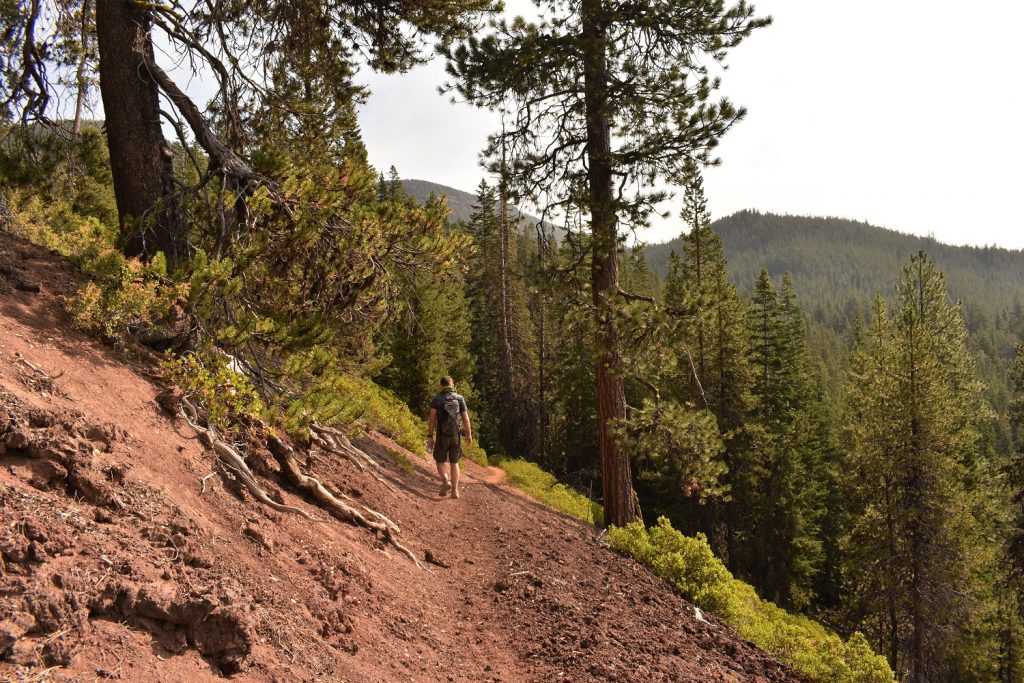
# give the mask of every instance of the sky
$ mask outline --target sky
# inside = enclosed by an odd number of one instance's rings
[[[1018,200],[1024,196],[1024,89],[1019,86],[1024,64],[1024,42],[1016,35],[1024,21],[1024,4],[1015,0],[989,0],[977,3],[913,0],[763,0],[754,2],[760,15],[772,15],[774,25],[760,30],[729,54],[721,92],[748,109],[748,117],[725,136],[717,151],[723,164],[705,171],[705,188],[713,218],[743,210],[850,218],[909,233],[932,236],[945,243],[1024,248],[1024,214]],[[445,79],[443,62],[436,60],[403,76],[363,75],[372,93],[359,118],[372,164],[383,171],[394,165],[402,177],[428,180],[473,192],[485,172],[477,164],[486,136],[498,126],[495,114],[452,102],[436,90]],[[650,243],[677,237],[679,220],[659,221],[641,237]],[[525,0],[505,3],[515,12],[531,11]]]

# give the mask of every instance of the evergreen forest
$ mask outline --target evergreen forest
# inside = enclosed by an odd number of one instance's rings
[[[543,2],[546,20],[505,19],[491,0],[455,0],[440,3],[271,0],[149,3],[94,0],[3,1],[0,40],[0,225],[60,252],[76,264],[86,282],[67,302],[75,322],[121,346],[140,342],[166,355],[167,375],[205,401],[211,424],[241,431],[257,417],[301,438],[322,425],[350,426],[377,410],[402,445],[423,453],[423,418],[441,375],[451,375],[470,406],[480,462],[533,463],[586,505],[592,523],[611,530],[613,545],[648,563],[689,598],[743,616],[735,597],[701,592],[703,567],[729,577],[728,590],[785,609],[763,646],[792,628],[839,634],[850,646],[842,675],[805,664],[819,680],[1024,681],[1024,343],[1024,256],[1004,249],[954,247],[849,221],[743,212],[711,222],[702,177],[719,141],[746,111],[721,96],[707,66],[771,23],[746,2]],[[494,133],[483,153],[483,180],[455,216],[448,198],[404,184],[397,170],[372,168],[360,133],[358,107],[367,95],[358,71],[403,72],[434,57],[446,61],[449,80],[440,87],[472,105],[507,111],[507,127]],[[626,238],[647,225],[669,186],[683,199],[676,240],[642,246]],[[160,60],[168,43],[215,86],[210,102],[194,102]],[[545,223],[522,214],[516,206],[542,206]],[[105,120],[89,120],[85,107],[102,102]]]

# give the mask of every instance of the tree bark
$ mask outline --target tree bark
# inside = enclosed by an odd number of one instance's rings
[[[100,88],[106,119],[106,128],[115,195],[121,225],[124,254],[133,257],[151,258],[158,252],[164,253],[170,266],[180,262],[187,256],[186,234],[174,190],[172,154],[164,139],[161,127],[158,88],[145,66],[146,59],[153,60],[153,50],[149,12],[123,0],[105,0],[96,4],[97,41],[100,57]]]
[[[538,450],[540,461],[550,468],[551,464],[548,459],[547,444],[547,434],[548,424],[546,390],[546,283],[544,279],[544,259],[546,244],[542,225],[537,224],[537,250],[538,266],[537,270],[539,283],[537,304],[538,320],[537,356],[538,360],[538,413],[539,417]]]
[[[80,37],[81,43],[76,72],[76,86],[77,90],[75,111],[72,128],[72,134],[76,137],[80,134],[82,121],[88,93],[87,65],[88,61],[90,33],[89,26],[89,19],[91,15],[91,0],[84,0],[81,10],[81,28]]]
[[[597,385],[599,433],[604,501],[604,525],[624,526],[636,519],[630,464],[626,451],[610,436],[610,422],[626,418],[626,408],[622,372],[621,342],[614,313],[614,303],[618,287],[618,247],[617,220],[612,179],[610,121],[607,96],[607,21],[601,0],[584,0],[581,11],[584,52],[584,87],[587,129],[587,146],[589,197],[592,237],[592,289],[596,320],[597,346],[596,381]]]

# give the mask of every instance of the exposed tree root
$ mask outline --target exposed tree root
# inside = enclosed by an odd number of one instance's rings
[[[268,438],[268,448],[280,465],[287,481],[313,498],[316,503],[337,518],[376,531],[388,543],[404,555],[419,568],[424,568],[412,551],[398,542],[399,526],[383,514],[363,506],[363,511],[357,510],[355,501],[343,494],[338,494],[352,503],[343,502],[317,479],[302,472],[296,460],[294,450],[275,436]],[[201,426],[198,409],[178,391],[169,388],[159,395],[156,400],[169,411],[180,415],[197,434],[201,442],[216,453],[220,462],[236,475],[258,501],[279,512],[292,512],[314,522],[322,522],[301,509],[276,502],[263,491],[238,451],[220,438],[215,429]],[[393,490],[391,486],[372,470],[381,468],[380,464],[369,455],[352,445],[345,435],[336,429],[317,426],[312,434],[314,443],[325,450],[339,455],[356,464],[363,471],[368,471]]]
[[[363,526],[381,533],[385,540],[406,556],[418,567],[423,568],[413,553],[399,542],[396,537],[400,531],[397,525],[381,513],[365,508],[368,517],[354,507],[340,500],[317,479],[302,473],[294,455],[294,450],[276,437],[271,436],[268,441],[269,450],[280,465],[287,480],[314,498],[319,504],[341,520]]]
[[[345,434],[336,429],[314,423],[310,429],[310,437],[312,442],[320,448],[344,458],[355,466],[361,471],[369,474],[391,491],[398,492],[381,474],[383,470],[382,465],[371,455],[353,445]]]
[[[299,508],[278,503],[269,497],[256,482],[255,477],[244,461],[242,457],[235,449],[219,438],[214,429],[203,427],[196,422],[197,409],[187,399],[181,398],[178,412],[197,434],[202,443],[213,450],[223,464],[236,475],[249,491],[258,501],[279,512],[286,512],[298,514],[308,520],[316,522],[321,521]]]

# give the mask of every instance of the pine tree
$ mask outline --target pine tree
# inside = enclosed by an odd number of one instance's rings
[[[727,499],[689,505],[676,522],[677,528],[705,533],[717,553],[730,563],[737,553],[738,501],[743,498],[735,483],[748,467],[749,439],[744,426],[753,404],[751,366],[749,361],[744,302],[728,277],[722,242],[712,230],[700,177],[696,173],[688,188],[682,217],[691,227],[682,237],[682,257],[672,253],[663,289],[663,303],[672,321],[671,344],[675,352],[678,372],[671,393],[678,399],[709,410],[715,416],[719,435],[724,447],[721,458],[726,470],[722,482],[724,491],[731,492]]]
[[[586,236],[576,231],[569,231],[558,252],[554,253],[547,280],[550,294],[550,354],[549,358],[551,397],[550,429],[552,436],[550,451],[555,471],[585,478],[588,484],[600,477],[600,460],[597,424],[598,419],[595,393],[591,379],[596,356],[593,322],[587,308],[590,297],[589,271],[585,258],[589,245]]]
[[[1015,440],[1015,447],[1005,467],[1007,482],[1012,495],[1013,511],[1012,531],[1007,544],[1011,575],[1020,588],[1024,591],[1024,344],[1019,344],[1017,348],[1015,361],[1011,369],[1011,377],[1015,390],[1015,397],[1009,408],[1008,415],[1013,429]]]
[[[536,368],[533,326],[527,309],[524,285],[525,270],[513,225],[500,197],[483,180],[478,191],[478,200],[468,228],[476,243],[476,256],[470,264],[468,279],[473,305],[473,346],[478,357],[487,360],[478,365],[476,382],[490,398],[488,402],[488,415],[497,429],[496,450],[512,455],[534,457],[537,444]]]
[[[644,225],[654,204],[665,195],[645,190],[661,179],[676,184],[697,163],[711,162],[710,150],[743,112],[724,99],[715,104],[709,101],[717,83],[706,76],[705,58],[723,59],[727,50],[768,21],[753,17],[753,8],[742,1],[729,8],[721,2],[700,2],[685,6],[665,1],[637,6],[586,0],[576,2],[557,0],[546,4],[545,18],[538,22],[495,23],[490,34],[445,51],[454,85],[448,86],[478,106],[512,108],[513,125],[494,136],[486,154],[493,170],[508,168],[509,189],[518,196],[546,199],[562,213],[589,216],[591,273],[591,308],[597,340],[595,378],[606,524],[626,525],[637,517],[630,462],[623,446],[613,438],[613,427],[627,418],[621,332],[617,327],[620,290],[618,264],[623,225]]]
[[[979,561],[973,550],[979,539],[969,482],[976,475],[979,438],[977,424],[984,411],[971,359],[964,346],[966,331],[958,308],[948,305],[943,277],[922,252],[909,262],[897,287],[897,310],[890,321],[880,300],[875,303],[875,317],[868,343],[854,353],[850,386],[853,450],[849,456],[853,477],[852,493],[859,514],[847,539],[847,566],[851,589],[851,614],[886,649],[893,669],[915,682],[944,679],[950,675],[952,647],[971,622],[973,580]]]
[[[1009,375],[1016,391],[1008,409],[1008,417],[1015,437],[1014,446],[1003,467],[1007,487],[1009,491],[1009,521],[1004,552],[1006,563],[1003,575],[1004,587],[1000,602],[1002,628],[999,680],[1005,682],[1021,680],[1024,676],[1024,343],[1016,346],[1016,356]],[[1019,309],[1019,299],[1014,310]]]
[[[822,458],[822,423],[819,418],[820,392],[811,368],[806,339],[806,327],[791,278],[784,276],[781,294],[777,294],[765,269],[756,284],[749,316],[754,382],[752,391],[757,402],[749,418],[754,425],[752,449],[759,454],[738,486],[751,540],[737,566],[771,600],[787,606],[804,607],[812,600],[814,579],[822,558],[819,524],[823,506],[823,489],[820,470]]]
[[[390,361],[383,368],[377,378],[382,385],[393,391],[417,414],[425,414],[430,400],[437,391],[439,378],[447,375],[454,378],[460,392],[476,407],[477,402],[473,384],[477,366],[471,351],[471,314],[462,272],[454,269],[440,277],[423,277],[422,273],[404,273],[400,275],[397,297],[401,304],[393,322],[382,330],[382,349]],[[415,202],[404,191],[396,171],[392,168],[386,181],[381,175],[378,194],[382,202],[411,204]]]

